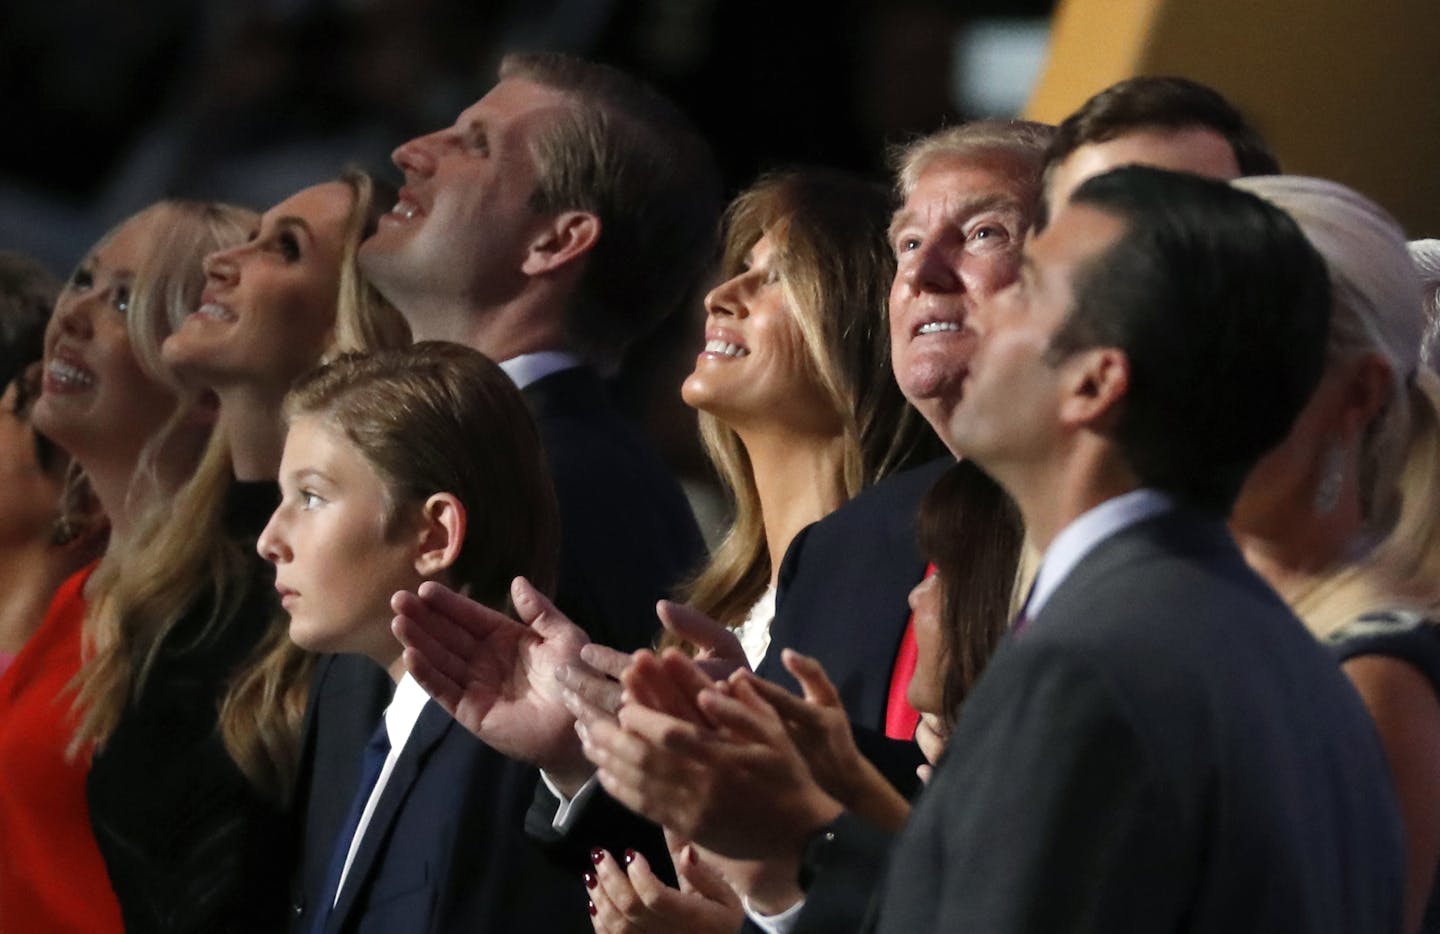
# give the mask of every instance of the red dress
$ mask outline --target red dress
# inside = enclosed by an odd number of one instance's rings
[[[65,752],[74,730],[69,684],[80,667],[81,631],[86,609],[82,588],[94,568],[93,564],[67,579],[58,590],[42,623],[0,678],[0,930],[7,932],[84,932],[94,934],[123,931],[120,912],[90,826],[85,787],[89,756],[68,762]]]

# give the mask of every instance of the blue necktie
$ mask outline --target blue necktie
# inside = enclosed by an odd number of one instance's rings
[[[346,820],[337,836],[324,887],[320,893],[322,900],[317,909],[312,934],[322,934],[338,894],[338,888],[348,854],[366,804],[377,781],[390,749],[388,734],[383,716],[381,721],[365,748],[359,785]]]

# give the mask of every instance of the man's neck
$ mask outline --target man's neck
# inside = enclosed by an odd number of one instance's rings
[[[1001,481],[1014,499],[1024,519],[1028,535],[1039,551],[1044,552],[1063,529],[1084,514],[1102,503],[1140,488],[1141,483],[1109,447],[1089,445],[1077,448],[1055,461],[1012,470]]]
[[[405,316],[411,324],[414,341],[438,340],[462,344],[478,351],[498,362],[528,353],[568,349],[562,314],[553,307],[535,300],[518,300],[501,306],[491,307],[468,307],[459,303],[447,306],[442,304],[424,308],[411,306],[404,309]]]

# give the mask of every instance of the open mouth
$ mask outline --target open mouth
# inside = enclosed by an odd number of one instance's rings
[[[51,391],[68,392],[86,390],[93,386],[95,381],[93,374],[87,369],[77,363],[62,358],[53,358],[45,368],[45,384]]]
[[[749,350],[743,346],[717,339],[713,339],[706,342],[704,352],[708,354],[732,358],[737,358],[749,355]]]
[[[217,302],[205,302],[195,311],[194,315],[210,320],[225,322],[230,322],[236,320],[236,315],[226,306]]]
[[[920,325],[914,332],[915,336],[931,334],[953,332],[960,332],[963,328],[958,322],[936,321],[932,321]]]

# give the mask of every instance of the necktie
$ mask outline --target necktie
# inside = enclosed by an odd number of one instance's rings
[[[346,820],[336,838],[324,886],[320,893],[322,901],[318,906],[312,934],[322,934],[338,894],[338,889],[348,854],[366,804],[377,781],[390,749],[388,734],[383,716],[381,722],[365,747],[359,784]]]

